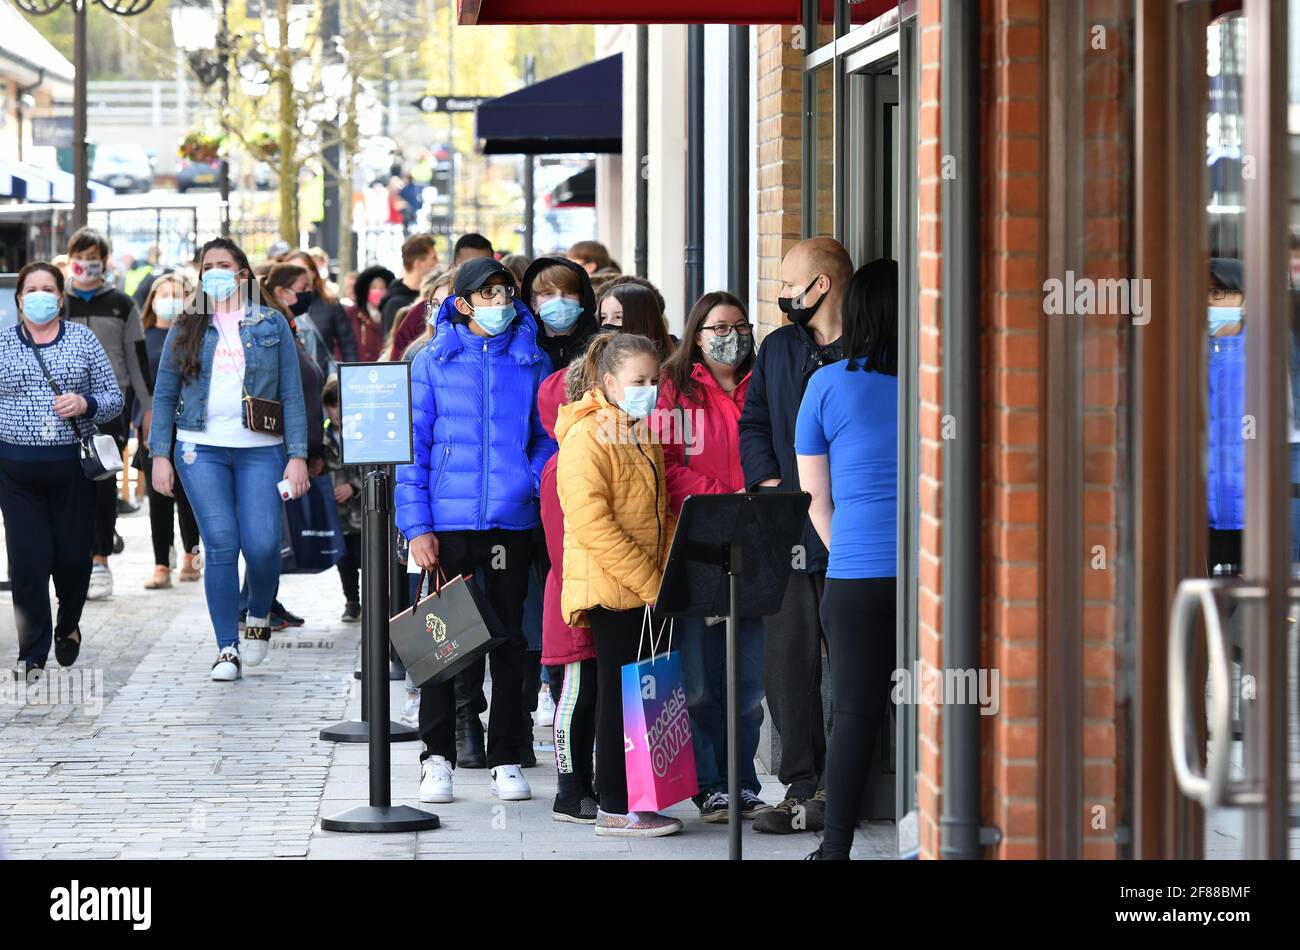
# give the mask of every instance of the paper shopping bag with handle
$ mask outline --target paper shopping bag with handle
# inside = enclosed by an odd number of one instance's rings
[[[421,572],[414,606],[390,618],[390,640],[415,684],[421,686],[431,682],[446,682],[466,667],[505,641],[499,620],[477,585],[460,574],[448,581],[439,566],[435,579],[433,592],[419,600],[429,572]]]
[[[622,682],[625,753],[629,811],[657,811],[689,798],[697,793],[697,779],[691,729],[680,653],[672,651],[670,625],[667,652],[658,656],[658,639],[645,633],[653,627],[650,610],[646,607],[638,653],[639,659],[648,638],[650,642],[650,657],[622,666]]]

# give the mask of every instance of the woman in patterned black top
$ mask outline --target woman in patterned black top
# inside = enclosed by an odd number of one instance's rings
[[[122,415],[123,398],[108,357],[93,331],[82,325],[64,322],[64,285],[62,273],[50,263],[34,262],[24,267],[17,276],[16,297],[22,321],[0,333],[0,511],[3,515],[21,664],[29,679],[45,666],[52,642],[60,665],[74,663],[81,645],[79,622],[89,585],[94,534],[95,490],[79,464],[79,439],[94,432],[95,424]],[[52,577],[58,600],[57,622],[52,624],[48,588]],[[37,349],[61,394],[56,395],[37,359]]]

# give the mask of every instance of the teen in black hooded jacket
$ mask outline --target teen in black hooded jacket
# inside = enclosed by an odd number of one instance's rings
[[[594,292],[588,275],[583,267],[563,258],[542,257],[534,260],[525,273],[521,287],[522,300],[534,315],[538,325],[537,342],[550,358],[554,370],[564,369],[575,359],[584,353],[589,339],[599,329]]]

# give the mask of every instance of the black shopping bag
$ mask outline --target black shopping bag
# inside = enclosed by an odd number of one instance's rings
[[[346,553],[346,547],[333,494],[333,482],[329,475],[322,474],[311,478],[309,490],[304,496],[284,502],[284,524],[281,553],[282,557],[281,574],[316,574],[332,568]]]
[[[415,684],[419,687],[431,682],[445,682],[506,640],[497,617],[477,585],[460,574],[447,581],[439,567],[434,591],[407,610],[391,618],[389,629],[390,641]],[[427,573],[422,571],[416,597],[423,590]]]

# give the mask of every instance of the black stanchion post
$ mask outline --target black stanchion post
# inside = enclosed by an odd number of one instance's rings
[[[388,545],[390,569],[389,597],[392,604],[402,604],[409,599],[409,581],[407,571],[397,558],[396,545]],[[403,681],[406,677],[406,668],[395,650],[390,649],[389,658],[389,681]],[[392,498],[396,483],[396,466],[387,466],[390,481],[389,494],[390,503],[389,510],[390,533],[397,531],[393,520],[395,513],[395,505]]]
[[[361,719],[343,721],[321,729],[321,740],[341,742],[370,742],[374,733],[369,727],[373,708],[382,708],[381,718],[388,726],[385,741],[416,741],[419,737],[418,730],[408,725],[390,721],[387,653],[390,649],[387,633],[390,586],[389,553],[391,549],[389,526],[391,515],[388,472],[380,470],[368,473],[363,491],[362,561],[361,570],[363,612],[361,638]],[[383,629],[383,649],[386,655],[378,663],[383,672],[376,688],[376,678],[369,675],[369,667],[374,664],[372,642],[381,624]],[[382,499],[371,498],[371,480],[377,480],[383,492]],[[375,619],[375,610],[379,610],[379,620]]]
[[[742,860],[739,734],[739,699],[738,644],[740,620],[738,598],[740,579],[743,572],[742,546],[733,542],[730,546],[727,569],[729,584],[729,612],[727,623],[725,652],[727,688],[727,733],[729,852],[730,860]]]
[[[367,476],[364,490],[363,551],[362,589],[363,593],[363,622],[366,639],[365,667],[368,707],[370,803],[321,819],[322,830],[353,832],[404,832],[436,829],[441,823],[436,815],[407,806],[391,806],[390,725],[388,703],[389,603],[388,538],[388,474],[383,471],[371,471]]]

